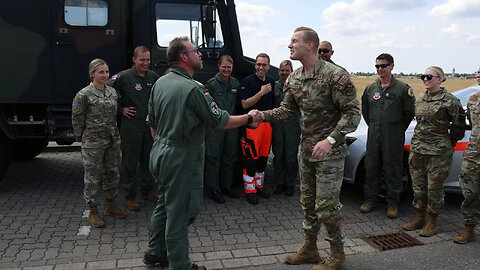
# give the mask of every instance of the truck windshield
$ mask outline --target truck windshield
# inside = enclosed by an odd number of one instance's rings
[[[176,4],[170,3],[157,3],[155,7],[157,41],[159,46],[168,47],[169,42],[175,37],[182,36],[188,36],[194,45],[201,48],[220,48],[224,45],[220,24],[217,20],[217,11],[213,5]]]

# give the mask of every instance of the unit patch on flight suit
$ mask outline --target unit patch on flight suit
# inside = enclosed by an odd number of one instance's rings
[[[410,87],[408,90],[408,95],[412,97],[414,97],[414,90]]]
[[[374,100],[378,100],[382,97],[381,96],[380,92],[375,92],[373,98]]]
[[[214,101],[210,103],[210,107],[213,114],[216,116],[220,115],[220,110],[217,104]]]
[[[137,91],[141,91],[142,89],[142,87],[140,83],[136,83],[138,84],[135,84],[135,88]]]

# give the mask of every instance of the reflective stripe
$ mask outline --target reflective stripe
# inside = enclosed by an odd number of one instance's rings
[[[257,172],[255,173],[255,177],[256,187],[259,188],[263,188],[264,177],[264,173],[262,172]]]
[[[255,182],[255,178],[250,176],[247,174],[245,169],[244,168],[243,175],[244,187],[244,191],[246,194],[251,193],[256,193]]]

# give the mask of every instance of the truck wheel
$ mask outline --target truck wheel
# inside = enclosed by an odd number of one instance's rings
[[[0,142],[0,180],[3,179],[4,176],[8,170],[11,160],[11,156],[10,149],[7,143]]]
[[[17,161],[28,160],[32,159],[41,153],[46,147],[48,143],[48,139],[21,139],[19,140],[14,140],[13,145],[11,149],[11,155],[13,160]]]

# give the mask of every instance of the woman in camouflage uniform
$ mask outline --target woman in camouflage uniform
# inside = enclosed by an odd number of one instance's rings
[[[444,181],[448,176],[451,164],[453,149],[457,141],[463,138],[466,126],[465,119],[465,113],[459,100],[453,95],[447,92],[445,88],[440,86],[445,79],[443,70],[435,65],[427,68],[421,78],[426,90],[415,103],[415,114],[417,122],[411,142],[411,152],[409,158],[409,163],[414,193],[413,205],[417,212],[415,218],[402,226],[406,230],[413,230],[423,228],[419,231],[420,236],[428,237],[432,236],[438,231],[437,218],[443,205],[444,193],[443,187]],[[430,215],[425,223],[425,211]]]
[[[126,213],[115,206],[114,199],[117,195],[119,179],[119,173],[118,168],[120,156],[120,141],[119,132],[117,126],[117,101],[118,97],[114,88],[106,85],[106,83],[109,78],[109,71],[108,66],[104,60],[100,59],[93,59],[89,66],[89,72],[92,82],[77,93],[73,101],[72,108],[72,124],[75,136],[77,141],[81,142],[81,150],[85,173],[84,178],[85,187],[84,191],[84,195],[86,202],[89,206],[90,212],[88,219],[93,227],[104,227],[104,222],[98,213],[96,196],[100,188],[102,188],[106,198],[106,208],[104,214],[113,216],[116,218],[126,218]]]

